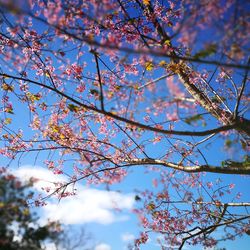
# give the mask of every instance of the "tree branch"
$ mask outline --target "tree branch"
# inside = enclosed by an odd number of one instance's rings
[[[116,50],[126,52],[132,54],[143,54],[152,55],[157,57],[174,59],[179,60],[185,61],[187,62],[202,63],[210,65],[214,65],[226,67],[230,68],[245,69],[250,69],[249,65],[236,64],[232,63],[224,63],[219,61],[213,60],[208,60],[200,59],[192,57],[188,57],[177,55],[168,54],[164,51],[160,51],[149,49],[135,49],[127,47],[122,47],[106,42],[108,43],[101,43],[98,41],[91,38],[85,37],[80,37],[76,35],[57,25],[51,24],[46,21],[46,20],[34,15],[34,14],[25,10],[21,9],[16,6],[6,4],[2,4],[2,7],[6,8],[7,10],[11,10],[16,12],[17,13],[27,14],[28,15],[37,20],[42,22],[47,25],[54,28],[70,37],[79,41],[84,42],[90,45],[96,46],[100,48]]]
[[[236,124],[227,125],[212,129],[201,131],[188,131],[168,130],[160,129],[156,127],[149,126],[123,117],[117,115],[111,112],[106,111],[98,108],[94,106],[85,104],[69,96],[63,92],[57,89],[42,83],[29,79],[15,76],[3,73],[0,73],[0,76],[10,78],[17,80],[20,80],[28,82],[33,84],[50,90],[65,98],[73,103],[78,105],[83,108],[112,118],[119,121],[124,122],[132,126],[154,132],[167,135],[172,135],[193,136],[205,136],[216,133],[219,133],[223,131],[228,131],[232,129],[237,129],[237,128]],[[250,121],[246,120],[249,122],[250,124]]]
[[[181,164],[178,164],[162,160],[147,158],[143,159],[129,159],[125,161],[126,163],[122,166],[141,165],[159,165],[177,170],[178,170],[190,173],[205,172],[214,173],[229,174],[250,175],[250,166],[244,167],[223,167],[207,165],[203,165],[185,166]]]
[[[172,56],[171,61],[178,67],[178,71],[176,72],[185,88],[199,104],[213,116],[225,125],[229,125],[237,121],[232,113],[232,112],[220,108],[218,104],[214,103],[206,94],[194,85],[190,79],[190,72],[194,72],[188,65],[186,60],[179,59],[177,54],[173,48],[171,41],[171,37],[167,34],[156,17],[154,15],[154,11],[149,1],[147,8],[148,12],[149,10],[150,15],[154,16],[153,20],[153,24],[158,33],[161,38],[161,44],[163,45],[165,41],[169,40],[169,47],[173,49],[169,54]],[[247,126],[243,126],[238,122],[237,131],[242,132],[248,136],[250,136],[250,122]],[[145,6],[137,0],[136,1],[142,10],[145,10]],[[185,60],[185,63],[181,62]],[[246,65],[249,66],[249,64]]]
[[[246,70],[242,84],[240,91],[237,97],[237,101],[234,109],[234,119],[236,119],[238,115],[238,110],[240,103],[241,98],[243,94],[246,84],[248,76],[248,73],[249,69],[246,69]],[[247,65],[249,65],[250,63],[250,57],[249,57]]]
[[[213,230],[213,231],[217,228],[221,226],[223,226],[235,223],[236,222],[248,219],[250,218],[249,214],[248,216],[241,217],[233,220],[226,220],[225,222],[212,225],[200,230],[200,231],[187,237],[186,237],[182,240],[182,244],[180,245],[179,250],[181,250],[182,249],[184,245],[187,240],[199,235],[203,233],[207,234],[212,228]]]
[[[100,70],[99,65],[97,52],[95,51],[93,51],[93,52],[95,59],[97,70],[98,76],[98,80],[100,88],[100,94],[101,110],[105,111],[103,110],[105,110],[104,107],[104,103],[103,88],[102,83]]]

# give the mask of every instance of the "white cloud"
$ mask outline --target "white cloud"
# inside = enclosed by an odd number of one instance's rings
[[[43,187],[49,187],[54,188],[54,183],[59,182],[64,182],[67,180],[61,175],[55,175],[50,171],[46,169],[39,167],[25,166],[23,166],[13,171],[14,174],[22,180],[29,180],[30,178],[34,178],[38,180],[34,183],[34,187],[39,190]]]
[[[100,190],[94,189],[88,189],[80,188],[82,189],[77,191],[77,195],[69,197],[63,199],[59,202],[49,203],[44,207],[44,212],[48,218],[52,218],[55,220],[59,220],[66,224],[78,224],[90,222],[95,222],[103,224],[109,224],[117,220],[123,219],[121,217],[117,217],[113,211],[113,208],[117,207],[120,209],[131,209],[133,204],[131,197],[119,194],[119,193]]]
[[[133,234],[129,233],[123,233],[121,236],[122,241],[126,242],[131,241],[132,241],[136,238],[135,237]]]
[[[58,249],[54,243],[53,243],[48,242],[44,244],[43,247],[47,250],[57,250]]]
[[[95,247],[95,250],[111,250],[111,246],[107,244],[103,243],[100,244]]]
[[[115,213],[115,209],[125,209],[129,210],[133,207],[134,199],[132,194],[123,194],[116,192],[84,187],[78,184],[77,186],[77,195],[64,198],[59,201],[56,199],[49,199],[46,206],[42,207],[43,215],[43,222],[47,221],[47,219],[54,220],[60,220],[61,223],[68,224],[79,224],[93,222],[104,224],[109,224],[118,221],[125,220],[128,218],[121,214]],[[54,174],[47,170],[39,167],[23,166],[14,172],[14,174],[24,180],[33,177],[39,179],[34,186],[40,192],[42,187],[54,187],[54,182],[65,182],[66,180],[63,176]]]

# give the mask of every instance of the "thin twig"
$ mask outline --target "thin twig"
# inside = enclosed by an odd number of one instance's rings
[[[234,111],[234,119],[236,119],[238,115],[238,110],[241,98],[243,94],[246,84],[248,76],[248,73],[249,69],[246,69],[245,75],[243,80],[239,95],[238,94],[237,100]],[[249,57],[247,65],[249,65],[250,63],[250,57]]]
[[[74,98],[69,96],[65,93],[57,89],[42,83],[29,79],[22,77],[12,76],[12,75],[0,73],[0,76],[7,77],[18,80],[22,80],[33,84],[50,90],[65,98],[73,103],[78,105],[83,108],[93,111],[97,113],[102,114],[115,119],[126,123],[132,126],[136,126],[136,127],[150,131],[155,132],[162,134],[171,135],[193,136],[205,136],[216,133],[219,133],[223,131],[228,131],[232,129],[237,129],[237,124],[226,125],[212,129],[201,131],[188,131],[166,130],[155,127],[152,127],[132,120],[122,117],[111,112],[108,112],[104,110],[98,108],[91,105],[88,105],[79,101]],[[248,122],[247,118],[245,121]]]
[[[100,90],[100,94],[101,110],[105,111],[103,110],[105,110],[104,107],[104,100],[103,91],[103,87],[102,83],[100,70],[99,65],[97,52],[95,50],[93,53],[95,58],[96,66],[97,67],[98,79]]]

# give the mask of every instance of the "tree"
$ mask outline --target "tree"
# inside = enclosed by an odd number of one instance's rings
[[[32,190],[34,180],[31,179],[30,181],[26,183],[13,175],[5,169],[1,169],[0,172],[0,248],[3,250],[14,250],[18,249],[23,250],[37,250],[46,249],[46,243],[52,243],[57,250],[65,249],[70,250],[79,249],[84,250],[93,249],[92,237],[90,234],[86,234],[86,230],[82,228],[78,231],[71,227],[66,227],[57,222],[49,222],[48,224],[41,226],[38,222],[39,217],[32,211],[28,203],[32,201],[35,195]]]
[[[65,227],[64,225],[64,229],[61,233],[57,239],[56,243],[55,241],[56,250],[66,249],[69,250],[90,250],[95,249],[95,243],[93,242],[93,238],[91,234],[86,233],[86,231],[84,228],[80,228],[78,231],[73,227]]]
[[[59,233],[59,224],[54,222],[43,226],[39,226],[37,222],[38,220],[34,213],[32,213],[27,203],[27,199],[31,198],[32,193],[27,193],[32,183],[25,184],[9,173],[6,172],[6,170],[2,169],[0,179],[0,248],[4,250],[14,250],[18,249],[22,250],[35,250],[44,249],[43,244],[45,241],[54,240],[58,237]]]
[[[162,183],[162,189],[150,190],[136,196],[143,206],[136,209],[145,231],[135,243],[137,247],[146,242],[149,233],[154,232],[165,235],[163,244],[178,245],[180,250],[185,243],[194,244],[201,243],[207,246],[217,245],[217,241],[212,234],[218,227],[224,227],[226,239],[232,239],[249,231],[249,215],[244,208],[250,205],[232,192],[233,184],[222,184],[223,174],[250,175],[249,144],[250,131],[249,108],[249,79],[248,72],[250,68],[247,11],[247,2],[239,0],[221,1],[159,1],[155,0],[65,1],[56,0],[52,1],[8,1],[1,0],[1,60],[5,62],[1,67],[2,107],[2,145],[1,154],[12,159],[29,154],[48,153],[44,164],[56,174],[67,173],[70,177],[68,183],[57,186],[54,193],[62,197],[71,194],[65,191],[67,186],[83,179],[93,183],[111,184],[122,181],[133,166],[147,167],[151,171],[160,171],[158,183]],[[34,132],[25,132],[16,129],[14,118],[20,105],[27,106],[29,111],[30,126]],[[207,147],[223,148],[228,151],[213,159]],[[204,173],[216,173],[221,177],[216,181],[208,174],[204,181]]]

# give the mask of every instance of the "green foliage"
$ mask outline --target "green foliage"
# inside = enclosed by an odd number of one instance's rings
[[[188,124],[190,125],[196,122],[200,121],[204,122],[201,124],[204,126],[206,125],[204,119],[202,115],[198,114],[193,116],[192,116],[185,119],[184,121]]]
[[[220,96],[213,96],[211,99],[212,102],[218,104],[222,103],[220,102],[222,101],[226,101],[226,99],[224,97]]]
[[[217,45],[215,44],[208,44],[210,45],[206,46],[206,48],[201,50],[194,55],[194,58],[198,59],[200,58],[204,58],[216,53],[217,49]]]
[[[237,161],[229,160],[222,161],[221,165],[223,166],[221,167],[234,167],[241,168],[250,167],[250,156],[247,155],[243,158],[245,159],[241,162]]]
[[[31,182],[24,184],[14,176],[2,170],[0,172],[0,250],[39,250],[43,249],[42,244],[45,240],[55,240],[58,236],[58,231],[56,230],[58,227],[58,223],[51,223],[44,226],[39,226],[37,222],[38,218],[31,211],[27,204],[27,199],[33,195],[29,190],[32,184]]]
[[[99,91],[95,89],[90,89],[90,94],[95,96],[99,96]]]
[[[68,104],[68,109],[72,112],[78,112],[79,108],[79,107],[73,104]]]
[[[242,139],[240,140],[241,144],[243,150],[247,150],[247,143],[243,140]]]
[[[228,148],[229,148],[233,145],[233,141],[229,139],[228,138],[225,142],[225,146]]]

